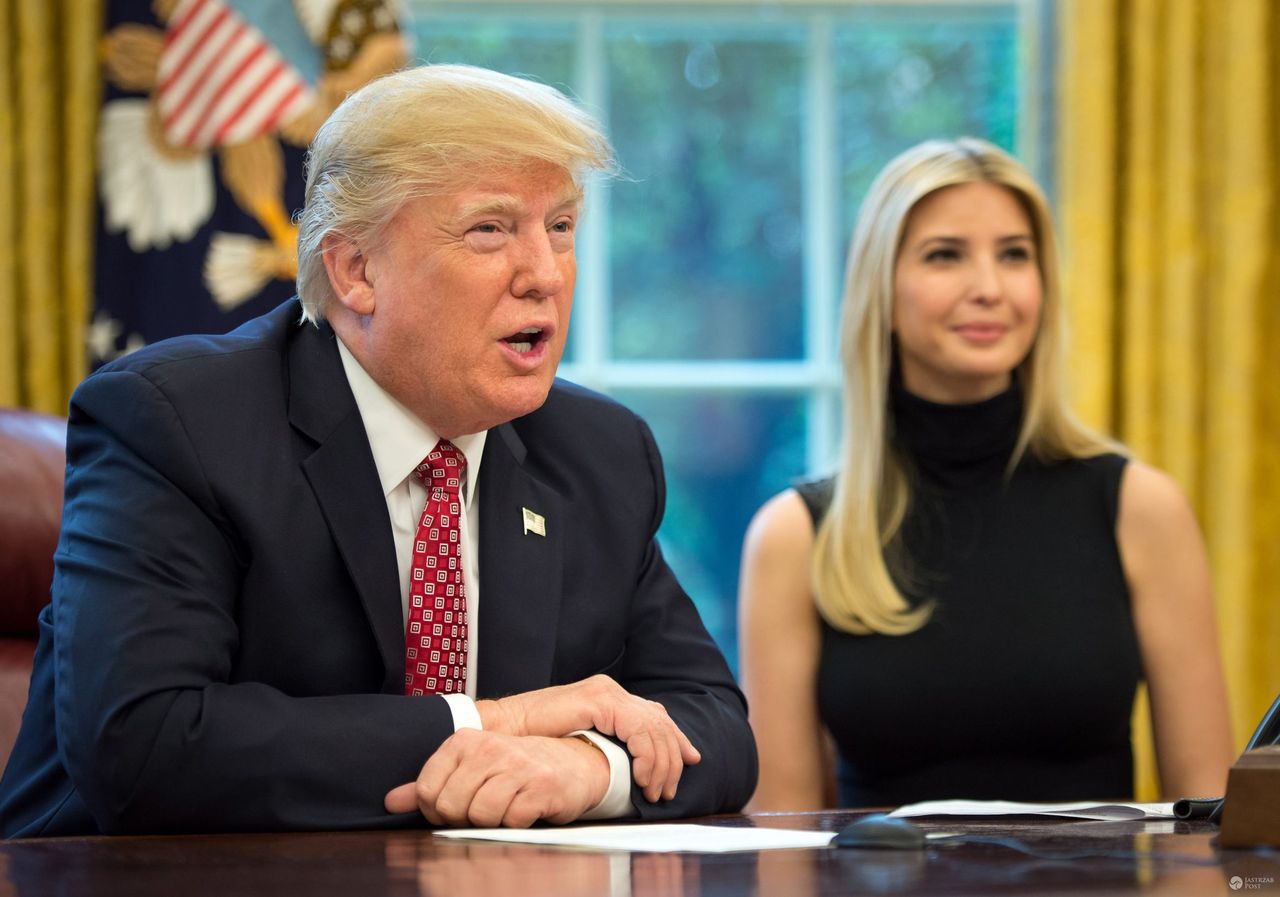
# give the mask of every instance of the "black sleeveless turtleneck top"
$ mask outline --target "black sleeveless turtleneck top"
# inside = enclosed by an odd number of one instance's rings
[[[1130,798],[1133,790],[1129,719],[1141,667],[1128,593],[1115,537],[1119,484],[1126,459],[1113,454],[1046,465],[1026,458],[1009,478],[1005,472],[1020,427],[1022,403],[1017,387],[977,405],[938,405],[909,394],[895,382],[890,395],[892,441],[911,477],[911,505],[896,543],[905,558],[894,579],[911,602],[933,601],[933,616],[920,630],[905,636],[849,635],[824,624],[816,693],[821,717],[840,749],[840,798],[844,806],[884,806],[947,798],[1053,801]],[[817,525],[830,502],[831,480],[797,486]]]

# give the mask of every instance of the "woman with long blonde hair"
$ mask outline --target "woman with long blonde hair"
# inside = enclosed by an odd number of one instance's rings
[[[1052,219],[1040,188],[1018,162],[988,142],[966,138],[923,143],[901,154],[882,171],[864,200],[849,252],[840,338],[844,369],[844,436],[839,468],[833,478],[801,484],[771,499],[752,520],[744,548],[740,596],[742,667],[762,769],[753,809],[883,806],[943,797],[1057,800],[1129,797],[1133,790],[1129,720],[1138,681],[1148,682],[1162,787],[1170,795],[1222,794],[1231,746],[1206,555],[1192,511],[1170,477],[1129,458],[1118,444],[1082,426],[1068,410],[1062,381],[1063,319]]]

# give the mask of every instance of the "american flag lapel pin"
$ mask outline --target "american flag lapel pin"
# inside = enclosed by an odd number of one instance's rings
[[[523,528],[523,533],[526,535],[531,532],[537,535],[545,538],[546,534],[545,519],[540,515],[527,508],[522,508]]]

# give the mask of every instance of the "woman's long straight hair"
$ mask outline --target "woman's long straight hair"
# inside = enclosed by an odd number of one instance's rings
[[[926,622],[932,607],[926,602],[913,607],[895,583],[883,554],[901,526],[909,501],[908,480],[889,443],[887,414],[895,269],[901,241],[911,212],[923,198],[941,189],[979,181],[1007,188],[1022,204],[1032,226],[1043,296],[1040,325],[1030,351],[1016,368],[1016,381],[1022,392],[1024,415],[1009,468],[1010,472],[1027,453],[1043,461],[1092,456],[1119,449],[1113,442],[1083,426],[1069,411],[1063,388],[1064,324],[1054,230],[1046,198],[1026,169],[999,148],[976,138],[924,142],[899,155],[880,172],[862,204],[847,260],[840,339],[844,378],[844,415],[841,459],[831,506],[816,534],[812,572],[815,601],[824,619],[835,628],[850,633],[908,634]]]

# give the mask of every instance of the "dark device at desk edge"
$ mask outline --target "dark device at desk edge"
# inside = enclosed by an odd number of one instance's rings
[[[1246,746],[1245,752],[1261,746],[1280,744],[1280,694],[1262,718]],[[1174,813],[1182,818],[1203,818],[1204,803],[1215,803],[1199,799],[1186,799],[1175,804]],[[1220,825],[1225,798],[1216,800],[1216,805],[1212,806],[1207,815],[1211,822]],[[1182,817],[1180,811],[1185,812],[1186,816]]]

